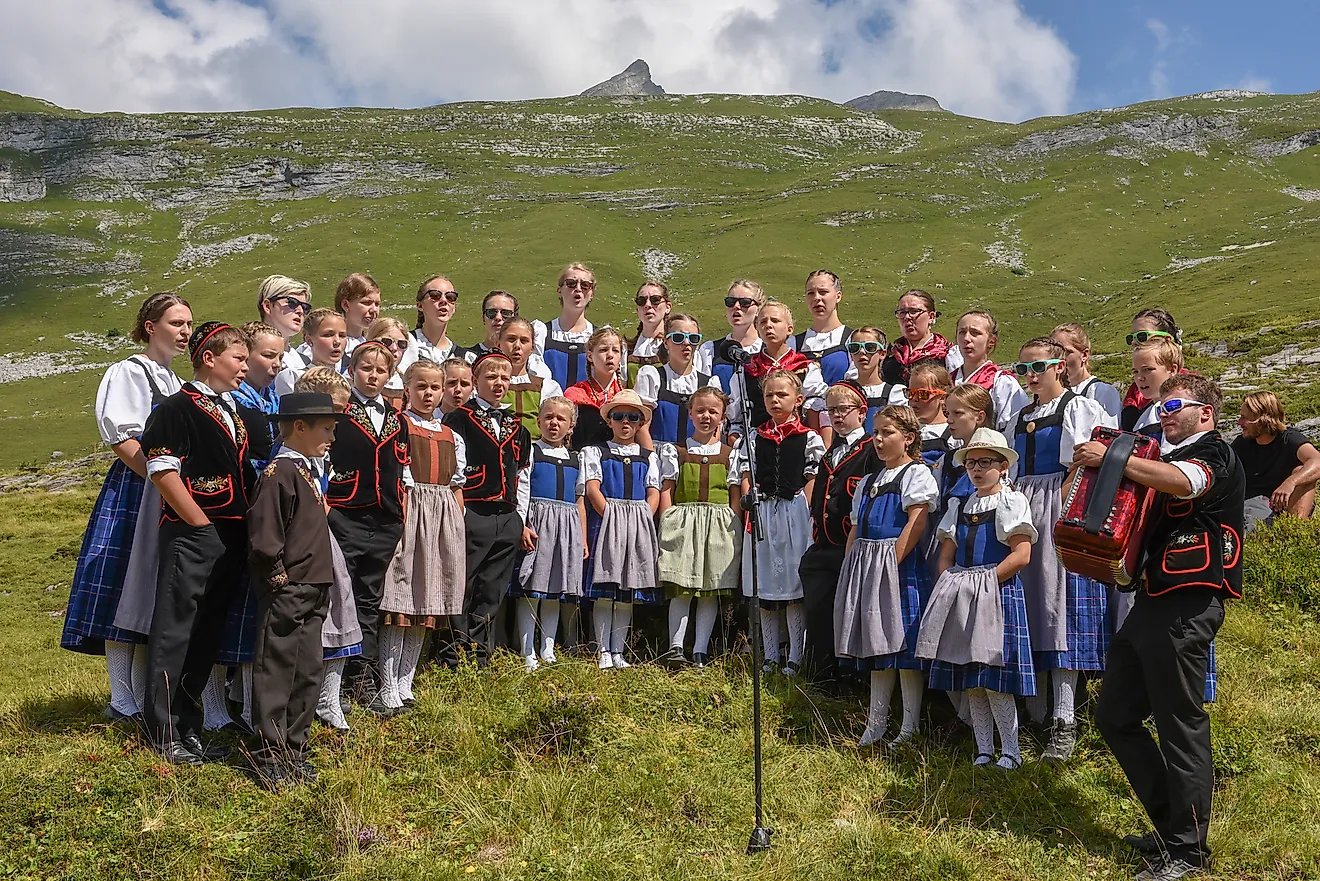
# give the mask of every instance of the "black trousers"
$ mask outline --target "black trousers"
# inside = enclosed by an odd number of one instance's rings
[[[376,509],[342,509],[332,508],[329,513],[330,528],[342,551],[352,586],[362,638],[362,657],[355,663],[351,661],[349,667],[350,678],[375,680],[375,673],[379,665],[378,632],[381,617],[380,608],[386,572],[402,535],[403,523]]]
[[[239,593],[249,545],[244,521],[219,521],[200,528],[166,520],[161,527],[158,575],[154,615],[148,640],[148,678],[144,718],[148,734],[158,746],[202,731],[202,716],[198,703],[222,639],[229,606]]]
[[[458,644],[473,649],[479,662],[487,660],[495,644],[493,624],[510,582],[522,535],[523,521],[516,511],[507,511],[478,504],[468,505],[465,510],[467,580],[464,597],[464,618],[458,621],[451,620]]]
[[[810,677],[824,679],[833,678],[838,669],[834,641],[834,601],[845,553],[845,546],[817,542],[811,545],[800,563],[799,572],[803,587],[806,632],[805,637],[805,664]]]
[[[324,668],[321,634],[329,603],[329,585],[291,583],[273,590],[254,584],[254,590],[258,591],[257,630],[253,668],[253,718],[257,734],[257,747],[252,754],[259,765],[302,760],[306,756],[310,730],[319,696]]]
[[[1221,598],[1216,592],[1200,588],[1181,588],[1155,598],[1140,592],[1121,629],[1113,637],[1094,715],[1095,723],[1117,759],[1171,856],[1204,866],[1210,855],[1207,838],[1210,819],[1213,781],[1209,716],[1203,702],[1209,647],[1225,616]],[[1159,738],[1158,745],[1143,723],[1152,716]]]

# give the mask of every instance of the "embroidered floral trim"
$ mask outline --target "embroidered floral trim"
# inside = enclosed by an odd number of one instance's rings
[[[230,478],[226,476],[224,477],[216,477],[190,478],[190,486],[196,491],[204,493],[211,493],[218,492],[229,487],[230,483]]]
[[[172,450],[167,447],[153,447],[148,450],[147,455],[148,458],[155,458],[172,455]]]
[[[286,571],[282,571],[277,574],[272,576],[269,580],[270,585],[273,587],[278,588],[286,586],[289,582],[289,577]]]

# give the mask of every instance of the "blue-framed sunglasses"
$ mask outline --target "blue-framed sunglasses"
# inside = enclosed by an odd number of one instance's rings
[[[845,344],[845,349],[848,354],[853,354],[864,353],[870,355],[878,354],[885,351],[885,346],[877,341],[850,341]]]
[[[698,332],[694,333],[688,333],[676,331],[672,331],[665,334],[665,339],[677,345],[687,344],[696,345],[700,345],[704,338],[703,334]]]
[[[1197,407],[1208,406],[1203,402],[1198,401],[1191,399],[1174,398],[1158,403],[1158,414],[1162,417],[1173,415],[1188,407]]]

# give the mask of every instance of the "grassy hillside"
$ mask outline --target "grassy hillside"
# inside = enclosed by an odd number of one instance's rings
[[[312,746],[323,777],[317,786],[280,796],[257,789],[236,766],[171,770],[99,716],[107,699],[102,661],[57,648],[68,585],[96,481],[66,492],[22,491],[4,494],[0,522],[8,570],[0,595],[0,642],[7,647],[0,706],[0,877],[21,879],[342,878],[610,879],[751,878],[773,881],[832,879],[1126,879],[1139,867],[1117,838],[1145,827],[1142,814],[1109,752],[1086,723],[1077,759],[1062,769],[1041,765],[1028,738],[1026,766],[1016,774],[971,769],[971,742],[943,745],[927,734],[897,754],[854,748],[866,714],[861,693],[832,697],[775,676],[767,683],[765,756],[768,820],[777,831],[771,853],[750,857],[743,853],[751,826],[751,695],[745,662],[739,657],[675,676],[651,666],[603,675],[589,663],[567,660],[529,676],[507,655],[488,672],[422,673],[415,713],[381,723],[355,710],[350,734],[339,740],[318,727]],[[1301,528],[1268,543],[1248,543],[1248,599],[1231,605],[1219,642],[1220,701],[1211,708],[1217,781],[1211,837],[1218,879],[1299,879],[1320,877],[1320,830],[1314,816],[1320,793],[1320,636],[1312,610],[1317,597],[1316,531]]]
[[[1,466],[46,461],[52,448],[78,454],[94,445],[89,403],[100,371],[72,369],[115,360],[140,293],[178,288],[204,317],[247,320],[260,278],[275,271],[307,278],[321,304],[348,271],[368,270],[381,282],[387,306],[406,319],[416,283],[431,272],[449,273],[462,293],[459,339],[475,337],[478,296],[497,286],[517,293],[532,317],[552,316],[554,274],[568,260],[584,260],[598,269],[597,320],[625,321],[648,259],[666,267],[680,303],[720,326],[719,294],[733,277],[756,277],[774,294],[798,303],[805,271],[824,265],[845,277],[845,320],[888,320],[896,291],[918,285],[936,293],[947,316],[979,304],[1000,315],[1006,349],[1063,319],[1080,318],[1094,326],[1099,350],[1117,350],[1133,310],[1163,304],[1204,339],[1238,341],[1266,323],[1292,327],[1310,317],[1320,296],[1314,252],[1320,209],[1320,96],[1194,97],[1005,126],[941,113],[862,113],[823,101],[796,97],[666,96],[643,100],[564,99],[505,104],[457,104],[411,111],[353,109],[144,116],[70,114],[18,96],[0,95],[0,180],[41,181],[44,198],[0,204],[0,379]]]

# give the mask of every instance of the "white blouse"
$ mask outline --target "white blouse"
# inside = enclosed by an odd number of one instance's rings
[[[818,332],[809,328],[803,332],[803,343],[801,350],[805,353],[816,353],[844,345],[853,330],[842,325],[838,328],[825,332]],[[855,379],[857,375],[856,365],[850,363],[849,367],[845,374],[845,378]],[[789,344],[791,348],[797,349],[797,335],[795,334],[789,338]]]
[[[689,395],[698,390],[699,371],[694,367],[686,374],[676,374],[669,365],[645,365],[640,368],[633,388],[643,400],[655,406],[661,387],[661,377],[660,370],[664,370],[669,390],[677,394]],[[711,375],[705,385],[717,389],[721,388],[718,378]]]
[[[804,474],[808,480],[814,479],[820,463],[826,455],[826,449],[822,438],[815,430],[808,430],[805,453]],[[748,461],[744,439],[734,445],[730,459],[729,474],[729,484],[749,476]]]
[[[1116,427],[1117,423],[1096,401],[1084,396],[1077,396],[1072,398],[1063,415],[1059,443],[1059,461],[1066,468],[1071,465],[1075,446],[1090,440],[1095,426]],[[1013,447],[1019,418],[1024,413],[1028,421],[1047,417],[1055,414],[1063,398],[1059,397],[1045,404],[1033,405],[1013,414],[1009,421],[1008,430],[1005,434],[1009,447]],[[1016,476],[1019,468],[1016,464],[1010,471],[1010,476]]]
[[[454,489],[461,489],[465,484],[465,471],[467,466],[465,441],[461,435],[451,432],[454,443],[454,452],[456,464],[455,474],[450,481],[449,486]],[[430,431],[439,431],[444,427],[440,418],[425,419],[411,410],[406,410],[403,415],[408,419],[410,426],[414,425]],[[403,479],[406,486],[411,487],[415,485],[410,466],[404,469]]]
[[[544,355],[546,338],[563,342],[586,343],[595,330],[594,326],[590,321],[586,321],[586,329],[580,332],[567,332],[561,329],[559,320],[556,316],[549,325],[537,319],[532,322],[533,328],[535,352],[539,355]]]
[[[163,367],[143,355],[136,355],[110,366],[106,371],[98,388],[95,404],[95,414],[99,433],[105,443],[112,445],[141,436],[152,409],[152,390],[147,378],[149,373],[162,396],[172,395],[181,389],[183,381],[168,367]]]
[[[1039,536],[1031,517],[1030,505],[1025,495],[1002,484],[999,492],[988,496],[980,496],[979,491],[966,499],[966,508],[969,514],[983,513],[990,510],[996,510],[996,536],[1001,543],[1008,544],[1011,535],[1026,535],[1031,542],[1036,542]],[[957,497],[949,499],[949,506],[937,529],[938,537],[957,541],[957,523],[963,500]]]
[[[510,383],[510,389],[530,385],[533,376],[541,378],[542,382],[540,397],[542,401],[552,397],[563,396],[564,391],[557,381],[549,376],[542,376],[533,370],[529,360],[527,373],[511,378]]]
[[[601,460],[602,448],[596,444],[582,448],[580,455],[581,472],[584,481],[603,480]],[[653,451],[647,453],[648,466],[645,482],[646,487],[659,490],[661,484],[659,460],[657,454]],[[607,445],[611,453],[623,456],[641,456],[642,450],[639,444],[620,445],[610,440]]]
[[[939,490],[932,472],[924,463],[918,462],[904,474],[899,486],[902,507],[905,511],[917,506],[925,505],[930,513],[940,505]],[[871,486],[882,486],[894,479],[904,465],[898,468],[886,468],[877,475],[869,475],[858,486],[853,496],[851,516],[854,523],[859,520],[862,505]]]
[[[432,344],[426,336],[421,328],[413,330],[408,341],[408,345],[397,366],[397,372],[401,375],[414,363],[421,359],[429,360],[437,364],[442,364],[445,360],[455,356],[458,346],[451,338],[446,348],[439,348]],[[462,357],[470,364],[475,360],[474,352],[467,350]]]
[[[531,476],[534,462],[520,470],[517,493],[517,509],[525,524],[529,513],[531,497]],[[534,442],[534,446],[550,457],[563,460],[570,459],[570,450],[565,446],[556,447],[540,439]],[[582,497],[585,493],[585,478],[583,470],[579,467],[577,480],[575,486],[575,494]]]

